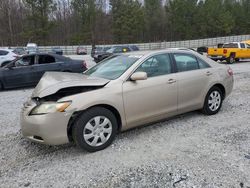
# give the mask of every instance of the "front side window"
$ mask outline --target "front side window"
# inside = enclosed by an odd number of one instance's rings
[[[84,74],[95,77],[105,78],[106,79],[113,80],[119,78],[122,74],[126,72],[126,70],[130,68],[139,58],[135,56],[125,55],[122,55],[118,56],[113,56],[107,59],[106,59],[99,64],[98,64],[87,71]]]
[[[136,71],[137,72],[146,72],[148,77],[152,77],[164,75],[169,74],[172,72],[171,69],[171,62],[170,58],[168,54],[160,54],[162,55],[157,55],[152,57],[148,59],[143,63],[140,65]]]
[[[21,58],[16,61],[15,62],[15,66],[17,67],[24,66],[28,66],[33,65],[35,60],[35,56],[31,55],[33,56],[25,56]]]
[[[186,54],[175,54],[173,55],[176,63],[178,73],[179,72],[183,72],[188,71],[195,70],[199,69],[199,65],[197,60],[194,56]]]

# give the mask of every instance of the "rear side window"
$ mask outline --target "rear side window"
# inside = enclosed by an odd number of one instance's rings
[[[146,72],[148,76],[148,77],[152,77],[164,75],[169,74],[172,72],[171,66],[171,62],[170,58],[168,54],[163,54],[159,55],[156,55],[148,59],[143,63],[140,65],[136,71],[137,72]]]
[[[0,50],[0,56],[4,56],[8,54],[9,52],[4,50]]]
[[[244,43],[240,43],[241,48],[245,48],[245,44]]]
[[[197,60],[194,56],[186,54],[175,54],[173,55],[175,60],[178,72],[183,72],[188,71],[195,70],[199,69],[199,64]]]
[[[38,64],[48,64],[56,62],[55,58],[53,56],[45,55],[39,55]]]

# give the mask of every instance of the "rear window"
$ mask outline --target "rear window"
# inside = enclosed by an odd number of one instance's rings
[[[236,43],[231,43],[227,44],[224,44],[223,48],[238,48],[238,44]]]

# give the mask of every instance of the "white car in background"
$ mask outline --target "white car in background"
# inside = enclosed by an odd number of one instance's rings
[[[12,51],[14,50],[8,49],[3,49],[5,48],[1,49],[0,47],[0,67],[4,66],[5,65],[11,61],[19,57],[20,56]]]
[[[29,54],[33,54],[38,52],[38,47],[36,43],[28,43],[26,47],[28,55]]]

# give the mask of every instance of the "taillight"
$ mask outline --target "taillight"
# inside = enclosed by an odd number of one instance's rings
[[[224,49],[223,52],[225,55],[227,53],[227,49]]]
[[[229,75],[229,76],[233,76],[233,70],[230,68],[229,67],[227,71]]]

